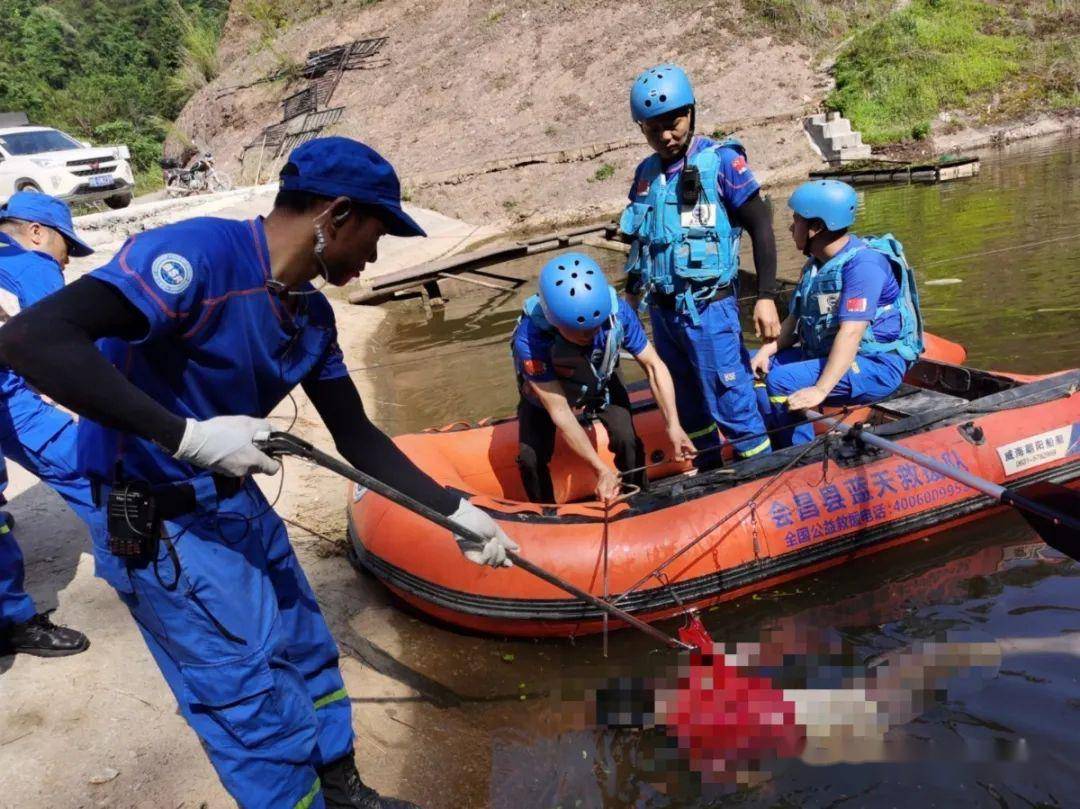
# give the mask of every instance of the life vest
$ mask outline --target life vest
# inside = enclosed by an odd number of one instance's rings
[[[701,190],[695,206],[681,206],[679,196],[679,181],[667,181],[661,158],[655,154],[643,161],[637,175],[638,186],[648,184],[648,192],[626,206],[620,221],[620,230],[634,238],[626,266],[627,272],[640,274],[644,291],[677,296],[678,305],[697,320],[696,298],[709,298],[718,289],[731,283],[738,276],[740,229],[730,222],[718,189],[719,147],[732,147],[745,156],[745,150],[737,140],[730,139],[720,143],[712,142],[686,160],[700,172]]]
[[[590,409],[602,409],[608,404],[608,382],[618,366],[620,349],[624,340],[624,328],[617,315],[619,306],[618,296],[613,288],[609,288],[612,304],[612,313],[608,321],[607,338],[600,356],[593,362],[594,352],[590,346],[581,346],[566,340],[544,315],[539,296],[534,294],[524,303],[522,316],[518,320],[519,327],[526,316],[538,329],[554,336],[551,354],[551,362],[568,401],[572,407],[586,407]],[[522,392],[530,401],[536,402],[535,396],[524,383],[524,379],[519,377],[519,385]]]
[[[797,319],[797,331],[804,354],[810,357],[827,357],[840,324],[839,314],[843,267],[862,250],[874,250],[885,256],[896,276],[901,291],[893,303],[878,306],[858,348],[859,354],[870,355],[895,352],[908,361],[914,361],[923,352],[922,321],[914,273],[904,255],[902,246],[890,233],[880,237],[868,237],[855,247],[831,259],[814,272],[813,259],[807,262],[791,302],[791,312]],[[873,325],[884,314],[897,308],[900,316],[900,333],[895,340],[881,341],[874,334]]]

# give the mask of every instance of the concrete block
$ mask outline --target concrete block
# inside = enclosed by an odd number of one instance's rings
[[[824,126],[823,131],[824,135],[828,137],[834,137],[849,134],[852,130],[850,120],[842,118],[838,120],[830,121]]]

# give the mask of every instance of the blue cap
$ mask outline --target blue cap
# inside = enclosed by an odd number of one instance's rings
[[[425,231],[401,208],[400,183],[393,166],[374,150],[359,141],[343,137],[326,137],[311,140],[295,148],[291,153],[280,177],[280,189],[302,191],[332,198],[343,196],[360,203],[379,207],[388,215],[386,220],[387,232],[396,236],[426,236]]]
[[[0,208],[0,220],[11,219],[38,223],[58,231],[68,243],[70,255],[76,257],[90,256],[95,251],[76,235],[70,209],[65,202],[55,197],[39,192],[21,191],[12,195],[4,206]]]

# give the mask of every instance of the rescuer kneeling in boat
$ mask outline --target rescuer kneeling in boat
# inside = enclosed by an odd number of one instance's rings
[[[787,202],[793,213],[791,232],[796,246],[808,257],[778,339],[762,345],[750,363],[756,375],[765,376],[768,401],[760,403],[772,428],[789,429],[773,436],[774,447],[806,443],[814,438],[813,425],[799,422],[796,411],[815,407],[824,402],[830,405],[867,404],[890,396],[900,385],[904,375],[923,350],[922,323],[914,274],[905,258],[901,244],[890,234],[864,239],[847,232],[855,218],[858,197],[851,186],[835,180],[810,181],[798,187]]]
[[[626,481],[643,488],[646,482],[644,448],[634,429],[627,390],[616,372],[622,348],[631,353],[645,372],[658,406],[664,418],[676,460],[694,455],[694,445],[679,423],[671,374],[648,341],[640,320],[627,302],[619,297],[609,284],[597,262],[582,253],[567,253],[550,260],[540,272],[539,294],[528,298],[512,338],[512,349],[521,397],[518,409],[520,441],[518,463],[527,497],[533,502],[552,503],[555,499],[548,465],[553,454],[556,427],[571,449],[594,469],[598,478],[595,490],[598,499],[609,500],[620,494],[620,476],[601,459],[574,412],[578,408],[599,418],[609,434],[609,448],[620,471],[637,470]]]

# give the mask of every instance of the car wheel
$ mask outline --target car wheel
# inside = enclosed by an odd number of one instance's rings
[[[25,180],[17,183],[16,188],[17,191],[21,191],[38,193],[42,193],[42,189],[33,181]]]
[[[104,201],[107,206],[112,209],[120,209],[125,208],[132,202],[132,195],[129,193],[125,193],[105,198]]]

